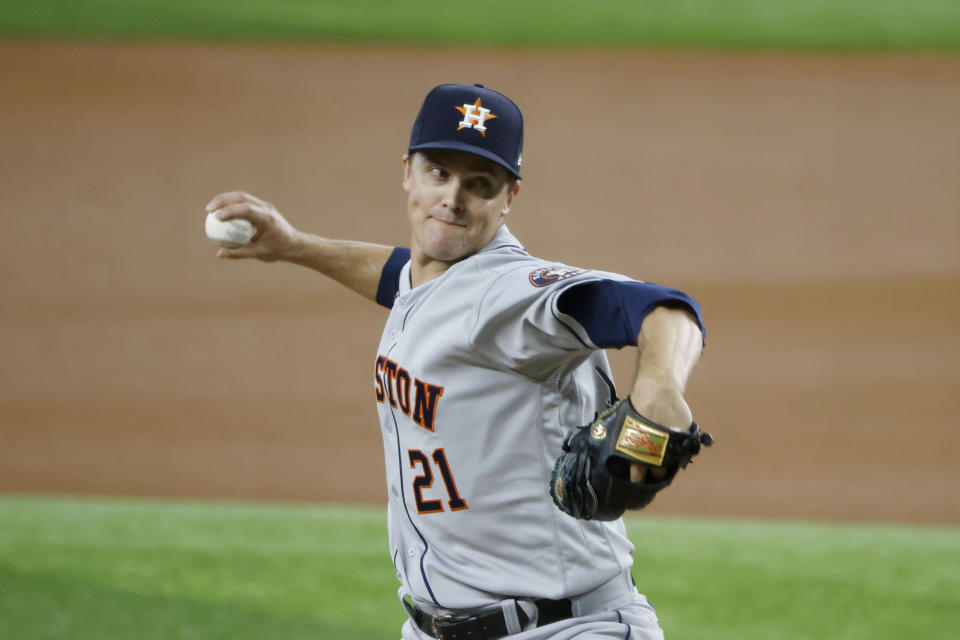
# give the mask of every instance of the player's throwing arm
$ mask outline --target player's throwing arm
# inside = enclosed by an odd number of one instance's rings
[[[222,245],[216,257],[233,260],[253,258],[266,262],[285,261],[313,269],[354,290],[370,300],[376,300],[377,288],[383,268],[393,251],[393,247],[354,241],[333,240],[302,232],[293,227],[273,205],[245,192],[236,191],[222,193],[214,197],[207,205],[206,231],[208,236]]]

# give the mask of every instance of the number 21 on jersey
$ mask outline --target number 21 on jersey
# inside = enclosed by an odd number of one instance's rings
[[[419,469],[420,474],[415,477],[413,483],[413,489],[418,511],[421,514],[435,513],[444,511],[442,500],[436,499],[425,499],[422,494],[423,490],[432,488],[434,477],[429,458],[423,451],[411,448],[408,452],[411,469]],[[442,447],[434,450],[431,456],[435,466],[439,469],[448,498],[447,502],[451,511],[463,510],[468,508],[467,503],[459,494]]]

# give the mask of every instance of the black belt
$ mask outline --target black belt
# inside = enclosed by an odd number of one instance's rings
[[[508,635],[507,625],[502,610],[494,610],[487,613],[471,616],[460,617],[448,615],[444,616],[432,616],[416,607],[405,599],[403,603],[411,618],[421,631],[438,640],[494,640]],[[570,599],[556,600],[541,599],[534,602],[538,610],[538,627],[572,617],[572,605]],[[517,613],[521,628],[529,622],[529,618],[523,609],[517,604]]]

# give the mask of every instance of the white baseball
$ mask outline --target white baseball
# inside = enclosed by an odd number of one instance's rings
[[[215,212],[211,212],[206,216],[205,229],[206,235],[211,239],[229,246],[238,246],[248,244],[256,233],[256,228],[249,220],[238,218],[222,221],[215,216]]]

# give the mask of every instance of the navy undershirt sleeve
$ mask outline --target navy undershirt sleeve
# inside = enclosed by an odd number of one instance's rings
[[[685,309],[694,315],[704,336],[705,332],[700,306],[694,298],[681,291],[652,283],[633,281],[598,280],[574,286],[561,293],[556,305],[561,312],[576,319],[596,346],[603,348],[620,348],[626,346],[635,346],[642,321],[655,307],[662,306]]]
[[[391,309],[399,289],[399,281],[400,273],[403,267],[410,259],[410,250],[402,247],[396,247],[385,264],[382,271],[376,295],[376,302],[382,306]]]

